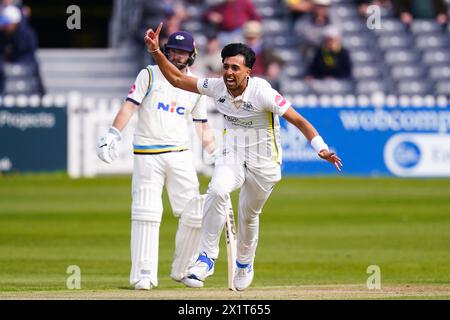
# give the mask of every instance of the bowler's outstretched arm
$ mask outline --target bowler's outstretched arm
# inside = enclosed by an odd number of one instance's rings
[[[334,165],[339,172],[341,172],[342,163],[340,158],[334,153],[329,152],[326,145],[320,137],[317,131],[312,124],[297,112],[291,107],[282,115],[286,120],[298,128],[307,139],[312,143],[314,138],[318,137],[321,141],[324,146],[324,148],[320,150],[317,150],[320,157],[326,160]]]

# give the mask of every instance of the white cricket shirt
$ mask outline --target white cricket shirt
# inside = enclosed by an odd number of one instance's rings
[[[200,93],[211,97],[215,100],[215,105],[218,111],[223,114],[224,120],[224,155],[231,152],[236,152],[245,159],[246,164],[255,167],[261,167],[274,162],[281,163],[282,157],[279,117],[283,115],[291,105],[282,95],[272,88],[266,80],[256,77],[251,77],[248,82],[248,85],[242,95],[234,98],[228,91],[224,82],[223,78],[207,78],[199,79],[197,83],[197,87]]]
[[[207,120],[206,97],[173,87],[165,78],[161,72],[158,66],[149,66],[145,69],[141,70],[126,99],[130,101],[138,106],[138,121],[133,140],[135,154],[151,154],[175,151],[186,150],[189,143],[188,121],[192,115],[192,120],[206,122]],[[192,75],[189,70],[188,75]]]

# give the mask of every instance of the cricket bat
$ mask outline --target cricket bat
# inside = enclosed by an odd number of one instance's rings
[[[237,242],[236,237],[236,230],[235,225],[234,214],[232,204],[230,198],[228,201],[228,205],[226,209],[225,231],[227,248],[228,268],[228,288],[231,290],[236,291],[233,280],[234,280],[234,277],[236,265],[236,256],[237,252],[236,243]]]

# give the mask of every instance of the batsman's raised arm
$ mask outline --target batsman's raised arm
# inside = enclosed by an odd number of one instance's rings
[[[159,67],[165,78],[175,87],[188,91],[199,94],[197,87],[197,78],[184,74],[173,65],[167,58],[161,50],[159,44],[159,36],[163,23],[161,22],[158,27],[156,31],[150,28],[147,31],[144,38],[148,51],[152,56]]]

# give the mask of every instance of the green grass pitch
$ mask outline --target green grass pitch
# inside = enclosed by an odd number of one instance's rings
[[[334,284],[365,284],[368,277],[366,270],[369,265],[378,265],[381,269],[382,284],[427,284],[434,285],[450,283],[450,179],[421,179],[322,177],[284,177],[274,190],[263,211],[260,222],[260,235],[255,264],[255,277],[252,287]],[[63,174],[45,174],[41,175],[0,175],[0,291],[17,291],[66,290],[67,270],[68,265],[78,265],[81,269],[81,289],[92,290],[117,289],[128,288],[130,224],[130,177],[104,177],[92,179],[71,180]],[[183,287],[169,278],[177,220],[173,216],[165,194],[164,211],[160,234],[159,287],[167,289]],[[226,250],[222,234],[221,249],[215,273],[205,284],[210,288],[227,288]],[[208,179],[201,178],[201,193],[206,191]],[[237,193],[233,193],[233,202],[236,208]]]

